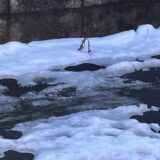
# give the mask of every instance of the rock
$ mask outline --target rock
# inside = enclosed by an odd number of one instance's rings
[[[8,21],[7,16],[3,16],[1,17],[0,15],[0,43],[4,43],[4,42],[8,41]]]
[[[8,87],[8,89],[11,89],[19,87],[18,86],[18,84],[16,79],[6,78],[8,79],[0,79],[0,85],[2,85],[6,87]]]
[[[112,2],[115,3],[113,2],[117,2],[120,0],[84,0],[84,6],[88,6],[86,7],[90,6],[99,5],[104,5]]]
[[[137,62],[144,62],[144,60],[140,59],[136,59]]]
[[[141,103],[148,104],[148,106],[160,106],[160,94],[159,85],[153,84],[152,87],[138,89],[126,88],[122,88],[121,91],[118,91],[118,95],[127,97],[136,99],[137,101],[138,99],[138,103]]]
[[[10,150],[4,153],[5,155],[5,157],[1,158],[0,159],[1,160],[33,160],[34,156],[33,154],[29,153],[21,153],[14,151]]]
[[[81,0],[0,0],[0,43],[11,41],[15,41],[28,42],[35,40],[40,40],[57,38],[78,37],[89,37],[102,36],[111,34],[131,29],[135,29],[139,25],[143,23],[151,24],[158,28],[160,22],[159,15],[160,2],[157,0],[152,1],[146,0]]]
[[[34,81],[35,83],[40,85],[41,84],[48,84],[54,82],[52,81],[56,81],[56,78],[51,77],[51,78],[46,77],[48,78],[42,77],[38,77],[34,79]],[[58,82],[57,86],[59,84]]]
[[[67,88],[63,88],[58,94],[58,96],[67,97],[75,96],[76,92],[76,88],[74,87],[69,87]]]
[[[10,31],[9,36],[10,40],[14,40],[18,41],[29,42],[32,40],[36,40],[43,39],[41,40],[48,39],[58,38],[71,37],[80,36],[81,32],[81,16],[78,11],[73,11],[75,12],[68,10],[61,11],[63,10],[57,10],[59,11],[48,12],[44,13],[44,12],[37,13],[23,14],[19,14],[17,15],[11,14],[10,21]]]
[[[5,13],[5,14],[9,12],[9,1],[7,0],[0,0],[0,14]]]
[[[154,55],[156,56],[152,56],[151,58],[160,59],[160,55]]]
[[[36,85],[32,86],[22,86],[18,85],[17,80],[13,79],[1,79],[0,81],[0,85],[2,85],[8,87],[8,90],[7,90],[3,92],[5,96],[6,95],[16,97],[18,97],[25,94],[25,93],[33,91],[31,92],[39,92],[48,87],[48,86],[50,86],[45,83],[40,83]]]
[[[127,83],[128,82],[135,81],[137,80],[145,82],[155,82],[160,80],[160,68],[151,68],[148,70],[144,71],[142,70],[131,73],[126,74],[122,76],[121,77],[125,79]]]
[[[81,64],[73,66],[66,67],[65,70],[68,71],[78,72],[85,71],[95,71],[101,69],[105,69],[106,67],[94,64],[86,63],[82,63],[84,64]]]
[[[56,9],[65,9],[70,8],[68,9],[75,8],[80,8],[81,4],[81,0],[10,0],[10,12],[13,13],[20,13],[40,11],[46,11]]]
[[[34,86],[25,86],[21,87],[19,86],[18,88],[10,90],[5,92],[5,94],[10,96],[17,97],[21,96],[27,93],[28,92],[39,92],[43,90],[49,86],[50,85],[44,84],[38,84]]]
[[[137,115],[130,117],[136,119],[140,122],[145,123],[155,123],[160,124],[160,111],[149,111],[147,112],[146,112],[142,115],[141,116]]]
[[[7,15],[9,11],[9,1],[7,0],[0,0],[0,43],[3,43],[7,41],[8,39],[8,20]]]
[[[18,131],[6,130],[8,131],[0,129],[0,136],[1,136],[6,139],[15,139],[13,140],[20,138],[22,135],[22,133]]]

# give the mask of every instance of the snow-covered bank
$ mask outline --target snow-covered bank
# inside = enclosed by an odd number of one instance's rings
[[[35,154],[35,160],[54,160],[52,159],[61,160],[109,160],[122,160],[126,159],[137,160],[143,159],[148,160],[155,160],[160,158],[160,134],[156,133],[156,132],[160,131],[159,125],[155,124],[150,124],[140,123],[134,119],[130,119],[128,118],[134,115],[140,115],[147,111],[152,110],[157,110],[157,108],[153,106],[150,110],[146,105],[142,105],[138,106],[127,106],[119,107],[115,109],[104,110],[98,111],[99,110],[83,112],[60,117],[52,117],[48,119],[45,119],[19,124],[13,130],[18,130],[23,132],[23,136],[17,140],[9,140],[0,138],[0,151],[1,155],[4,151],[13,150],[21,152],[29,152]]]
[[[106,74],[113,74],[111,73],[113,70],[114,75],[120,73],[132,72],[136,68],[141,68],[147,67],[160,66],[159,60],[149,60],[148,62],[149,57],[160,52],[160,45],[159,47],[160,39],[160,28],[156,29],[150,25],[143,25],[138,28],[137,31],[132,30],[119,33],[114,35],[98,38],[91,38],[90,41],[92,53],[88,55],[85,51],[81,53],[77,51],[82,39],[78,38],[70,39],[72,38],[67,39],[51,40],[32,42],[28,44],[25,44],[17,42],[10,42],[6,44],[0,46],[0,78],[4,78],[7,77],[11,78],[15,78],[21,81],[21,83],[30,83],[35,78],[44,75],[49,75],[56,77],[56,73],[53,75],[51,71],[56,70],[63,71],[64,67],[75,64],[78,64],[86,62],[91,62],[97,64],[101,64],[105,66],[109,67]],[[139,63],[135,61],[137,59],[142,59],[146,61],[143,63]],[[129,69],[124,72],[124,66]],[[134,61],[131,63],[129,62]]]
[[[160,78],[157,75],[160,71],[157,67],[160,67],[160,60],[155,58],[150,57],[160,53],[160,29],[156,29],[149,25],[139,26],[136,32],[132,30],[101,38],[90,38],[92,54],[88,54],[86,51],[80,52],[77,51],[82,39],[66,39],[32,42],[28,44],[24,44],[16,42],[11,42],[0,46],[0,123],[5,131],[5,124],[17,124],[15,130],[22,131],[23,136],[16,140],[10,140],[0,137],[0,154],[2,155],[5,151],[12,150],[20,152],[27,152],[35,154],[35,160],[123,160],[127,159],[136,160],[155,160],[160,159],[160,133],[159,135],[160,128],[158,124],[150,124],[140,123],[134,119],[129,119],[133,115],[138,115],[150,110],[157,110],[156,106],[150,109],[145,105],[136,106],[131,104],[147,103],[149,107],[153,101],[158,101],[154,105],[159,106],[159,95],[149,97],[147,93],[156,94],[159,87]],[[68,71],[64,68],[72,65],[88,63],[93,66],[91,63],[104,66],[95,71],[86,70],[78,72]],[[135,88],[140,100],[130,100],[129,96]],[[146,81],[141,78],[131,78],[141,73],[146,76]],[[152,81],[147,76],[154,71]],[[124,79],[125,76],[131,77],[130,82]],[[145,96],[141,98],[139,94],[141,90]],[[125,74],[135,72],[134,75],[127,75]],[[113,107],[121,106],[125,106],[113,109]],[[149,87],[148,91],[143,89]],[[38,118],[50,118],[48,119],[40,119]],[[27,121],[33,122],[21,123]],[[70,115],[67,113],[75,113]],[[52,117],[56,115],[60,117]]]
[[[83,96],[89,95],[93,98],[90,91],[88,92],[91,88],[93,92],[97,92],[97,87],[107,90],[114,88],[121,88],[131,86],[135,86],[140,87],[148,85],[135,80],[134,84],[132,83],[128,84],[124,83],[124,79],[116,77],[129,73],[142,70],[147,70],[150,68],[160,67],[160,60],[150,57],[160,53],[160,28],[155,29],[152,25],[141,25],[136,31],[132,30],[119,33],[105,37],[95,38],[90,38],[90,41],[92,53],[88,54],[86,51],[80,52],[77,51],[82,39],[78,38],[61,39],[32,42],[28,44],[25,44],[17,42],[10,42],[0,46],[0,80],[5,81],[5,78],[15,78],[11,81],[15,81],[22,85],[17,84],[12,87],[9,87],[0,82],[0,105],[1,103],[0,111],[7,111],[9,107],[13,111],[17,105],[19,107],[18,103],[24,100],[28,101],[28,96],[30,101],[35,100],[32,104],[44,104],[41,100],[43,98],[47,105],[58,105],[52,102],[55,101],[55,95],[67,88],[75,88],[75,93]],[[66,67],[84,63],[91,63],[103,66],[102,69],[95,71],[86,71],[78,72],[66,71],[65,68]],[[103,103],[105,100],[105,106],[109,106],[106,103],[110,97],[115,97],[115,93],[109,93],[110,91],[98,94],[98,96],[105,98],[108,94],[107,100],[103,99]],[[38,91],[34,89],[40,81],[49,88],[41,87],[42,89]],[[19,99],[15,98],[12,97],[16,95]],[[118,106],[126,104],[119,103]],[[28,87],[24,85],[33,85]],[[6,103],[7,107],[3,107]],[[94,98],[96,98],[95,93]],[[96,104],[95,106],[100,106]]]

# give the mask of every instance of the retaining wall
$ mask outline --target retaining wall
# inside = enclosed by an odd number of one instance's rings
[[[56,38],[69,37],[98,36],[102,36],[122,31],[124,30],[136,28],[138,25],[142,24],[149,23],[157,27],[160,25],[160,0],[0,0],[0,43],[15,40],[24,42],[28,42],[34,40],[38,40]]]

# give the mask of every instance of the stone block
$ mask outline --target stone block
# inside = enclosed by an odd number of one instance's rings
[[[137,1],[137,3],[129,2],[131,3],[124,4],[126,5],[120,3],[115,5],[114,4],[110,5],[99,6],[89,7],[85,9],[84,16],[84,36],[88,37],[99,36],[103,36],[123,31],[131,29],[136,29],[138,25],[147,24],[151,24],[157,27],[160,25],[160,20],[158,17],[160,16],[160,12],[159,8],[160,6],[160,2],[152,2],[148,3],[147,1]]]
[[[10,0],[10,12],[13,13],[18,13],[31,12],[42,11],[46,11],[56,9],[62,9],[75,8],[79,8],[81,5],[81,0]]]
[[[121,6],[119,5],[126,5],[130,4],[128,5],[133,4],[135,5],[145,3],[149,1],[147,0],[84,0],[84,5],[85,7],[94,6],[106,5],[110,5],[111,4],[115,6],[117,5]],[[151,0],[154,1],[158,1],[156,0]]]
[[[70,37],[80,36],[81,30],[81,17],[79,13],[71,11],[59,11],[61,12],[43,13],[39,13],[14,15],[14,13],[11,17],[10,23],[9,38],[11,40],[15,40],[25,42],[29,42],[33,40],[40,40],[57,38]]]
[[[0,0],[0,14],[8,13],[9,9],[9,0]]]
[[[8,26],[7,19],[4,15],[3,17],[0,17],[0,43],[4,43],[4,42],[8,41]]]
[[[88,6],[86,7],[90,6],[101,5],[105,5],[112,2],[117,2],[120,0],[84,0],[84,6]]]

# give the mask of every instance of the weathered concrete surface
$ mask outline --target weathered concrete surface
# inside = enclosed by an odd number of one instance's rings
[[[133,5],[139,4],[145,2],[149,3],[151,1],[152,2],[159,1],[157,0],[84,0],[84,5],[85,7],[94,6],[106,5],[110,5],[111,4],[116,6],[117,5],[122,4],[120,5],[124,4],[122,5],[127,5],[133,3],[135,4]]]
[[[119,1],[120,0],[84,0],[84,6],[90,6],[99,5],[103,5],[107,4],[111,2],[115,2],[115,3]]]
[[[0,42],[2,43],[8,41],[8,28],[7,17],[5,16],[0,16]]]
[[[102,36],[130,29],[134,29],[139,25],[149,23],[157,27],[160,25],[160,1],[158,0],[0,0],[0,43],[15,40],[24,42],[28,42],[34,40],[40,40],[53,38],[89,36]]]
[[[148,1],[144,1],[140,3],[140,1],[137,3],[120,4],[116,5],[112,4],[96,7],[98,6],[87,8],[89,9],[85,9],[84,18],[84,35],[89,36],[101,36],[111,34],[122,31],[132,29],[136,29],[138,25],[145,24],[149,24],[147,23],[154,25],[155,27],[159,27],[160,23],[160,19],[158,18],[160,15],[160,9],[159,11],[160,5],[160,1],[158,2],[152,3],[148,3]]]
[[[0,14],[8,13],[9,9],[9,0],[0,0]]]
[[[81,6],[81,0],[10,0],[10,12],[13,13],[20,13],[29,12],[42,11],[46,11],[54,9],[58,9],[75,8],[80,8]]]
[[[22,16],[20,15],[13,15],[11,16],[9,32],[9,40],[16,40],[21,41],[28,42],[32,40],[47,39],[56,38],[67,37],[71,37],[80,36],[81,30],[81,17],[79,13],[80,12],[65,11],[67,12],[56,12],[46,13],[44,14],[40,13],[26,14]]]

